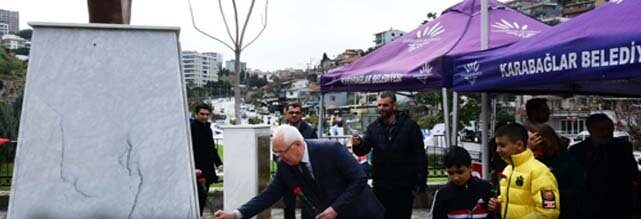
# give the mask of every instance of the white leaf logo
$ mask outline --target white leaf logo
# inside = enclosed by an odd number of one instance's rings
[[[404,42],[408,44],[408,48],[410,52],[420,48],[434,41],[440,40],[439,35],[441,35],[445,30],[444,26],[439,23],[434,24],[436,25],[430,26],[426,26],[422,31],[420,30],[416,32],[416,37],[414,38],[406,39]]]
[[[476,81],[476,80],[482,73],[478,71],[480,67],[480,65],[478,61],[474,61],[476,62],[469,63],[464,66],[464,68],[467,74],[464,77],[464,79],[468,81],[471,85],[474,85]]]
[[[528,38],[535,35],[539,33],[540,31],[533,30],[529,30],[527,25],[519,25],[519,23],[515,22],[510,23],[504,19],[501,19],[501,22],[496,22],[496,23],[492,25],[492,32],[500,32],[516,36],[522,38]]]
[[[416,75],[415,78],[422,82],[421,83],[425,84],[427,83],[427,79],[432,75],[431,70],[432,72],[432,67],[428,64],[424,64],[419,71],[419,74]]]

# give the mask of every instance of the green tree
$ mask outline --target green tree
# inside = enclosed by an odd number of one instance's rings
[[[29,56],[30,49],[28,48],[20,48],[15,50],[11,50],[14,54],[18,55],[22,55]]]
[[[31,29],[22,29],[24,30],[20,30],[17,34],[17,36],[18,36],[24,39],[31,41],[33,30]]]
[[[20,97],[10,103],[6,102],[0,102],[0,137],[3,138],[16,139],[18,136],[18,130],[22,105],[22,94]]]
[[[422,22],[421,24],[423,24],[427,23],[432,20],[436,19],[438,16],[438,14],[434,12],[428,12],[426,15],[427,19]]]

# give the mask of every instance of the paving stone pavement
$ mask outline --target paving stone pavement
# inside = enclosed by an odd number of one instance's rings
[[[413,209],[412,219],[426,219],[430,217],[428,217],[429,211],[429,209]],[[272,219],[284,219],[283,212],[283,210],[278,208],[274,208],[273,210],[272,208]],[[209,212],[205,212],[203,217],[201,218],[204,219],[214,219],[213,215]],[[297,210],[297,217],[295,218],[300,218],[300,210]]]

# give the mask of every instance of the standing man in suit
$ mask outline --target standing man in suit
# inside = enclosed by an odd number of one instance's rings
[[[297,102],[291,102],[286,107],[286,123],[292,126],[296,127],[303,137],[305,139],[318,139],[316,132],[312,126],[306,122],[302,120],[303,115],[302,108],[301,104]],[[296,196],[291,191],[283,196],[284,212],[284,219],[295,219],[296,209]]]
[[[427,175],[426,155],[424,147],[422,133],[419,126],[404,112],[397,111],[395,94],[391,92],[383,92],[377,101],[380,118],[369,125],[363,138],[356,136],[352,137],[353,152],[360,157],[372,151],[372,173],[374,192],[386,209],[385,219],[410,219],[412,212],[414,193],[425,191]]]
[[[194,107],[194,118],[190,123],[193,152],[195,162],[196,174],[198,178],[204,177],[206,180],[205,186],[198,186],[198,193],[200,209],[200,214],[202,215],[206,203],[209,187],[213,183],[218,182],[218,177],[215,172],[215,166],[219,167],[223,165],[222,161],[217,152],[213,139],[213,134],[211,129],[211,125],[208,121],[211,115],[211,108],[206,103],[200,103]]]
[[[299,195],[303,201],[303,219],[359,218],[378,219],[383,217],[384,209],[367,185],[365,173],[345,147],[338,142],[323,140],[305,140],[295,127],[284,125],[276,128],[274,132],[273,142],[273,152],[278,155],[280,159],[277,164],[277,172],[265,190],[255,197],[234,211],[217,211],[215,215],[216,219],[231,219],[250,218],[271,206],[287,193],[291,191],[300,190]]]
[[[587,193],[587,204],[586,209],[588,218],[631,218],[633,211],[633,185],[635,181],[638,182],[638,170],[632,152],[632,144],[626,140],[618,139],[613,138],[614,125],[611,119],[604,113],[590,115],[586,121],[587,128],[590,134],[589,138],[569,148],[569,152],[575,157],[579,164],[583,166]]]
[[[302,120],[303,115],[301,103],[296,102],[292,102],[294,103],[289,103],[286,107],[286,123],[297,128],[298,130],[305,139],[314,139],[318,138],[315,129],[311,125],[306,122]]]

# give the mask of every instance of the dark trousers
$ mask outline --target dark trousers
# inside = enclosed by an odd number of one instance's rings
[[[388,189],[374,188],[374,193],[385,208],[385,219],[410,219],[412,214],[413,204],[413,200],[414,198],[411,189]]]
[[[295,219],[296,211],[296,198],[294,194],[288,193],[284,195],[282,199],[284,206],[284,219]]]
[[[202,217],[204,209],[207,204],[207,197],[210,185],[211,184],[206,183],[202,184],[198,183],[198,188],[197,193],[198,191],[198,197],[200,210],[200,214]]]

